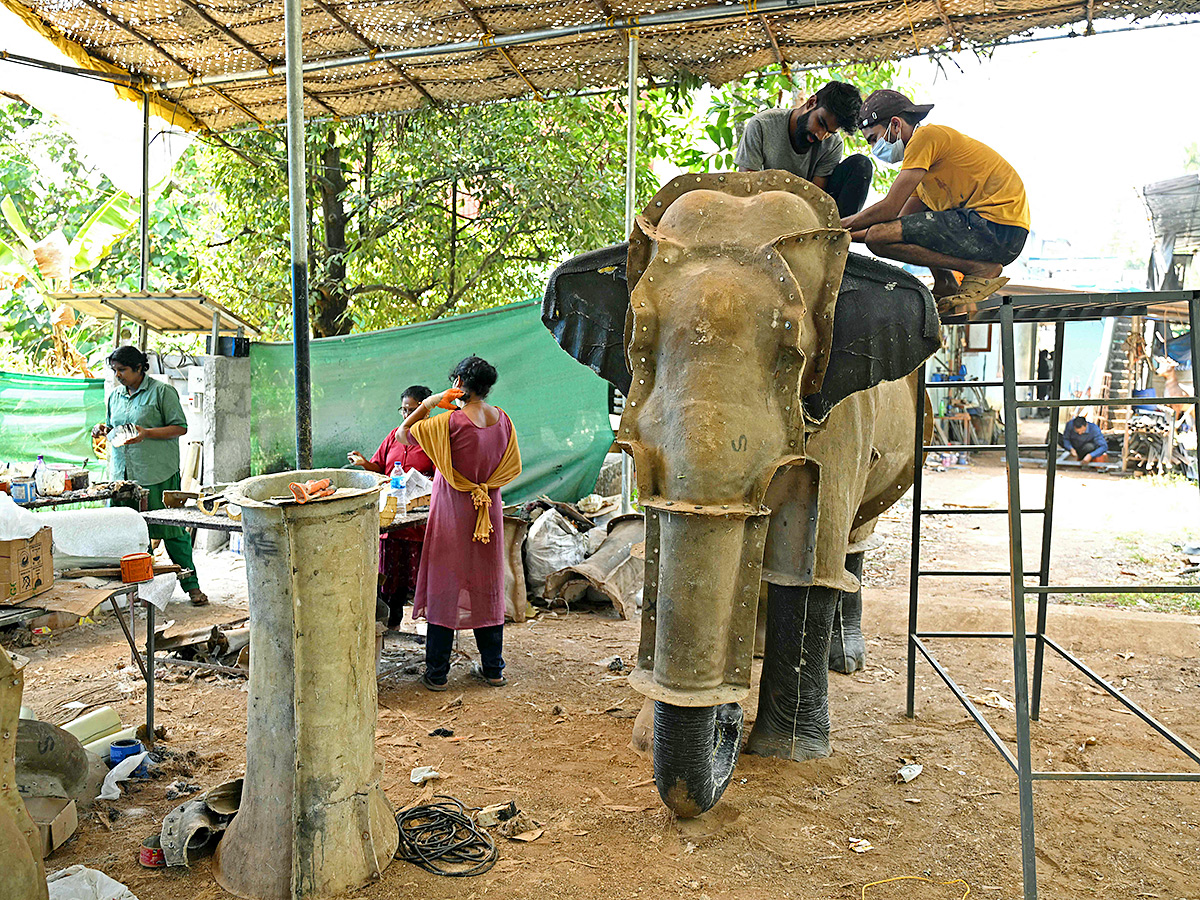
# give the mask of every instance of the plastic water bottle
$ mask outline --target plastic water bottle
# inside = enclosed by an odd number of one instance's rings
[[[396,462],[392,468],[390,486],[395,489],[400,490],[404,490],[406,478],[401,462]]]

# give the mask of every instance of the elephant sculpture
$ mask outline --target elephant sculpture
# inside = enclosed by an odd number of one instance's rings
[[[907,491],[911,481],[917,390],[915,368],[938,347],[936,314],[926,288],[903,271],[851,254],[832,199],[808,182],[781,171],[681,176],[663,188],[637,220],[626,260],[627,308],[620,338],[626,366],[594,357],[600,344],[571,312],[572,276],[609,274],[597,260],[560,268],[548,291],[544,319],[563,345],[581,360],[603,368],[628,397],[616,440],[635,459],[639,502],[646,511],[646,573],[638,663],[629,683],[654,703],[653,752],[656,785],[664,802],[680,816],[695,816],[712,807],[728,785],[741,748],[743,715],[739,703],[750,694],[760,582],[767,582],[766,638],[757,712],[746,751],[799,760],[829,755],[828,667],[851,671],[862,663],[863,646],[855,611],[862,555],[879,515]],[[590,321],[615,332],[619,288],[612,288],[609,305],[591,303]],[[840,644],[830,655],[836,617]]]

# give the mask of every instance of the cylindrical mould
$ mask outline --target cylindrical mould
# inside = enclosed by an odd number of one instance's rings
[[[219,884],[236,895],[257,900],[305,900],[339,895],[379,877],[396,852],[398,833],[393,810],[379,785],[381,772],[374,746],[377,712],[374,624],[378,543],[377,483],[373,473],[344,470],[317,470],[248,478],[229,491],[229,500],[241,507],[250,613],[250,670],[245,783],[240,807],[218,849],[213,869]],[[334,496],[296,505],[290,498],[288,484],[328,478],[338,490]]]
[[[67,731],[77,738],[85,746],[108,735],[112,735],[121,730],[121,722],[118,714],[111,706],[101,706],[82,715],[62,726],[63,730]]]

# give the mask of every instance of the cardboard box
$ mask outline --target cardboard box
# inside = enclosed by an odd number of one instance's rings
[[[55,849],[66,841],[76,830],[78,825],[76,802],[68,799],[41,797],[23,797],[26,808],[41,833],[42,857],[46,857]]]
[[[51,587],[54,581],[52,545],[52,535],[50,527],[43,527],[33,537],[26,539],[0,541],[0,605],[20,603]]]

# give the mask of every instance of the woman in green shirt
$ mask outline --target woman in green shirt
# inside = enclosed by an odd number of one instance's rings
[[[150,510],[164,509],[163,492],[170,490],[179,490],[181,485],[179,439],[187,430],[187,422],[177,391],[170,384],[147,376],[148,358],[133,346],[123,346],[116,349],[107,359],[119,386],[107,399],[107,422],[93,427],[93,435],[107,434],[121,425],[133,425],[137,432],[119,446],[108,445],[110,474],[113,479],[135,481],[149,493],[148,506]],[[149,536],[162,540],[172,561],[188,572],[180,581],[195,606],[205,605],[210,601],[201,590],[195,573],[190,535],[182,527],[149,525]],[[134,500],[120,504],[137,508]]]

